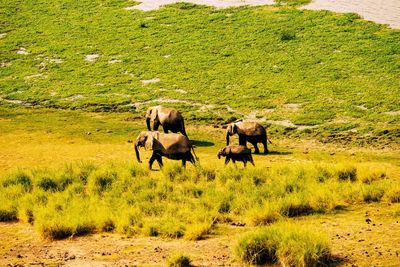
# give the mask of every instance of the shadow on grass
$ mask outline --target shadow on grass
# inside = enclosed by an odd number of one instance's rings
[[[253,152],[254,155],[261,156],[277,155],[289,155],[293,154],[293,152],[285,151],[270,151],[266,154],[262,153],[264,152],[262,151],[261,150],[259,154],[256,154]]]
[[[347,259],[337,255],[331,255],[327,261],[326,260],[326,265],[323,266],[333,267],[338,266],[342,266],[342,265],[350,263],[351,262]]]
[[[196,146],[201,147],[209,147],[214,145],[214,143],[213,142],[198,140],[191,140],[191,143]]]

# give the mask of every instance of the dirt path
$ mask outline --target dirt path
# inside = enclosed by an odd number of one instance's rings
[[[313,0],[311,3],[303,7],[304,9],[319,10],[329,10],[342,13],[349,12],[353,12],[361,15],[364,19],[384,24],[389,24],[393,28],[400,28],[400,0],[333,0]]]

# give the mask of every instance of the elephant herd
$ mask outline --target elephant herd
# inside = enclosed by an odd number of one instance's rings
[[[139,148],[143,147],[147,150],[153,151],[152,155],[149,161],[149,168],[152,169],[153,161],[157,161],[161,169],[163,166],[162,157],[175,160],[181,160],[185,168],[187,160],[194,165],[198,158],[195,153],[193,144],[187,136],[185,128],[184,119],[180,112],[173,108],[168,108],[160,106],[155,106],[148,109],[145,117],[148,131],[144,131],[139,134],[134,145],[137,160],[141,163]],[[246,147],[247,142],[251,143],[254,147],[256,155],[259,151],[257,144],[261,142],[264,148],[264,153],[268,153],[267,140],[268,142],[266,131],[264,127],[256,122],[241,121],[228,124],[226,131],[226,147],[221,148],[218,153],[218,158],[225,157],[225,164],[228,164],[231,159],[234,163],[237,161],[242,161],[245,167],[247,162],[254,164],[250,149]],[[229,137],[236,134],[239,136],[239,145],[230,145]],[[160,124],[163,128],[164,134],[158,131]],[[153,122],[153,127],[150,126]]]

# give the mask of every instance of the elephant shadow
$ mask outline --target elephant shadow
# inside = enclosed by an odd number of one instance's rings
[[[261,153],[259,154],[255,154],[258,156],[262,156],[277,155],[289,155],[293,154],[293,152],[287,151],[270,151],[266,154]]]
[[[214,143],[209,141],[197,140],[190,140],[191,144],[192,144],[198,147],[209,147],[214,146]]]

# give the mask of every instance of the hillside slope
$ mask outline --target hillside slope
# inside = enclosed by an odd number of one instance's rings
[[[220,124],[239,118],[255,118],[270,124],[292,129],[301,129],[300,134],[324,136],[338,132],[357,131],[359,136],[386,136],[385,141],[398,141],[400,116],[400,31],[361,20],[356,14],[337,14],[325,11],[309,11],[286,7],[247,7],[220,9],[189,4],[176,4],[154,11],[124,10],[133,3],[125,0],[96,1],[9,1],[3,5],[0,47],[1,54],[0,105],[7,107],[18,105],[37,105],[54,108],[83,109],[89,111],[131,111],[141,117],[146,106],[158,104],[171,105],[181,108],[189,120]]]

